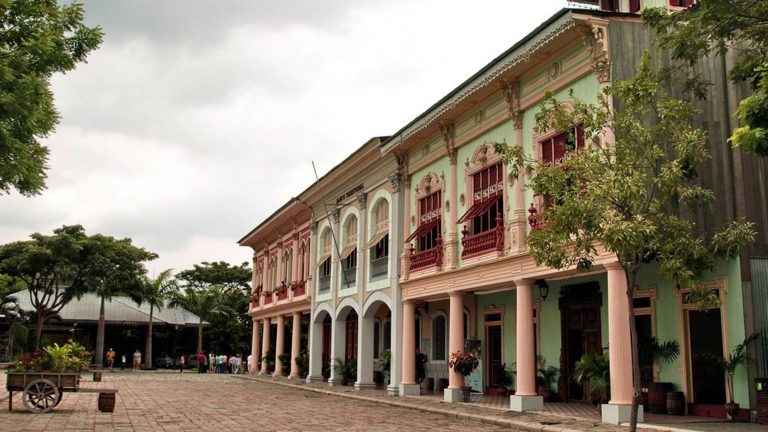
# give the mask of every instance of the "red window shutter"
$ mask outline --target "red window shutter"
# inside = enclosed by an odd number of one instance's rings
[[[554,163],[560,163],[564,159],[567,149],[567,133],[562,133],[553,138],[554,144],[554,151],[553,155]]]
[[[576,128],[576,148],[581,149],[586,147],[584,129],[580,126]]]
[[[630,0],[629,3],[629,12],[631,13],[635,13],[639,12],[640,8],[640,0]]]
[[[542,149],[542,153],[541,162],[547,164],[553,164],[553,160],[552,143],[553,140],[549,139],[541,143]]]

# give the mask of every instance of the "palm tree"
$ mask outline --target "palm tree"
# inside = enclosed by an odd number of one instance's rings
[[[150,370],[153,366],[152,362],[153,356],[152,350],[153,332],[153,316],[155,307],[159,312],[169,297],[171,292],[176,286],[175,282],[172,278],[172,269],[167,269],[160,273],[156,278],[152,279],[146,276],[142,279],[142,283],[140,289],[130,294],[131,299],[140,306],[146,302],[150,307],[149,319],[145,347],[145,368]]]
[[[203,334],[203,321],[215,316],[226,315],[230,315],[234,316],[237,313],[225,303],[225,295],[220,285],[212,285],[201,289],[196,289],[190,286],[186,287],[183,292],[177,291],[169,304],[171,306],[180,306],[193,313],[199,317],[198,329],[197,352],[203,352],[202,342]]]

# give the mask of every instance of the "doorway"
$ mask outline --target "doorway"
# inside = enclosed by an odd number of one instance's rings
[[[602,297],[599,284],[595,282],[562,287],[560,301],[561,317],[561,377],[559,385],[561,399],[568,401],[579,401],[588,400],[589,391],[586,385],[579,384],[574,381],[574,371],[576,362],[585,354],[598,354],[602,352],[601,335],[600,310],[602,305]]]
[[[486,363],[484,366],[488,372],[486,375],[487,379],[486,384],[486,393],[492,393],[503,386],[501,378],[501,374],[503,363],[503,350],[502,317],[502,313],[489,313],[484,315],[485,337],[486,345],[485,349],[486,359]]]
[[[700,353],[709,353],[718,357],[723,357],[723,345],[721,319],[721,310],[718,308],[705,311],[693,310],[688,310],[688,323],[691,359],[691,371],[693,398],[694,404],[704,404],[723,405],[726,400],[725,381],[723,373],[716,368],[712,367],[711,363],[700,355]]]

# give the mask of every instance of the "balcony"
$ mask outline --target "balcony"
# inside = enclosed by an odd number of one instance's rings
[[[416,252],[412,251],[410,258],[410,270],[413,271],[433,266],[442,267],[443,256],[442,239],[438,236],[436,243],[436,247],[422,251]]]
[[[376,281],[385,279],[388,275],[388,271],[389,257],[385,257],[371,260],[370,265],[370,281]]]
[[[273,302],[273,293],[269,291],[268,291],[265,293],[264,302],[265,305],[270,304]]]
[[[320,276],[318,279],[318,290],[321,292],[326,292],[330,290],[330,281],[331,277],[332,276],[329,275],[325,276]]]
[[[462,231],[462,258],[481,254],[492,251],[503,251],[504,245],[504,237],[503,220],[500,214],[495,220],[496,226],[487,231],[475,234],[470,234],[466,227]]]
[[[300,281],[292,283],[293,297],[297,297],[306,294],[306,281]]]

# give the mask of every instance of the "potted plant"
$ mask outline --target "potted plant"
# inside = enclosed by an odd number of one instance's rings
[[[261,361],[266,362],[267,368],[267,373],[271,373],[274,371],[275,365],[275,354],[272,350],[268,350],[262,358]]]
[[[278,360],[281,362],[283,374],[284,376],[288,370],[289,371],[291,366],[290,363],[290,354],[283,353],[278,356]]]
[[[341,376],[343,381],[343,385],[352,385],[356,379],[357,372],[356,365],[356,359],[344,360],[336,358],[334,368],[337,374]]]
[[[556,393],[552,388],[557,381],[559,373],[559,368],[551,365],[547,367],[545,357],[540,357],[537,380],[538,380],[540,393],[544,400],[550,402],[555,400]]]
[[[747,346],[759,336],[759,333],[753,333],[745,339],[730,352],[728,357],[707,353],[700,354],[701,357],[709,362],[724,373],[729,399],[725,406],[726,411],[731,420],[735,420],[740,409],[740,405],[734,401],[734,379],[735,370],[740,366],[745,365],[753,361],[747,354],[746,350]]]
[[[479,364],[479,360],[473,353],[465,353],[458,351],[450,354],[450,358],[448,363],[449,367],[453,368],[454,372],[461,374],[465,378],[475,371]],[[462,391],[465,402],[469,402],[470,399],[471,387],[467,386],[462,386]]]
[[[514,382],[514,376],[512,372],[506,368],[506,364],[502,364],[499,369],[499,384],[501,385],[503,394],[499,395],[504,396],[515,393],[513,388]]]
[[[641,367],[650,367],[651,371],[647,373],[651,376],[645,380],[652,380],[652,371],[653,365],[662,360],[667,363],[676,360],[679,355],[679,345],[677,341],[662,341],[654,337],[644,338],[640,338],[638,342],[639,354],[639,360]],[[645,391],[641,393],[641,403],[648,412],[655,413],[666,413],[666,405],[667,393],[673,390],[673,384],[665,382],[649,382]]]
[[[605,350],[603,354],[584,354],[580,360],[576,362],[574,370],[574,380],[581,385],[587,384],[592,403],[596,405],[608,402],[610,391],[610,373],[608,352]]]
[[[380,370],[383,375],[384,381],[385,384],[389,384],[390,380],[391,362],[391,351],[388,349],[384,349],[379,355],[379,362]]]
[[[299,372],[299,376],[302,378],[306,378],[309,362],[308,350],[304,350],[294,359],[298,368]]]

